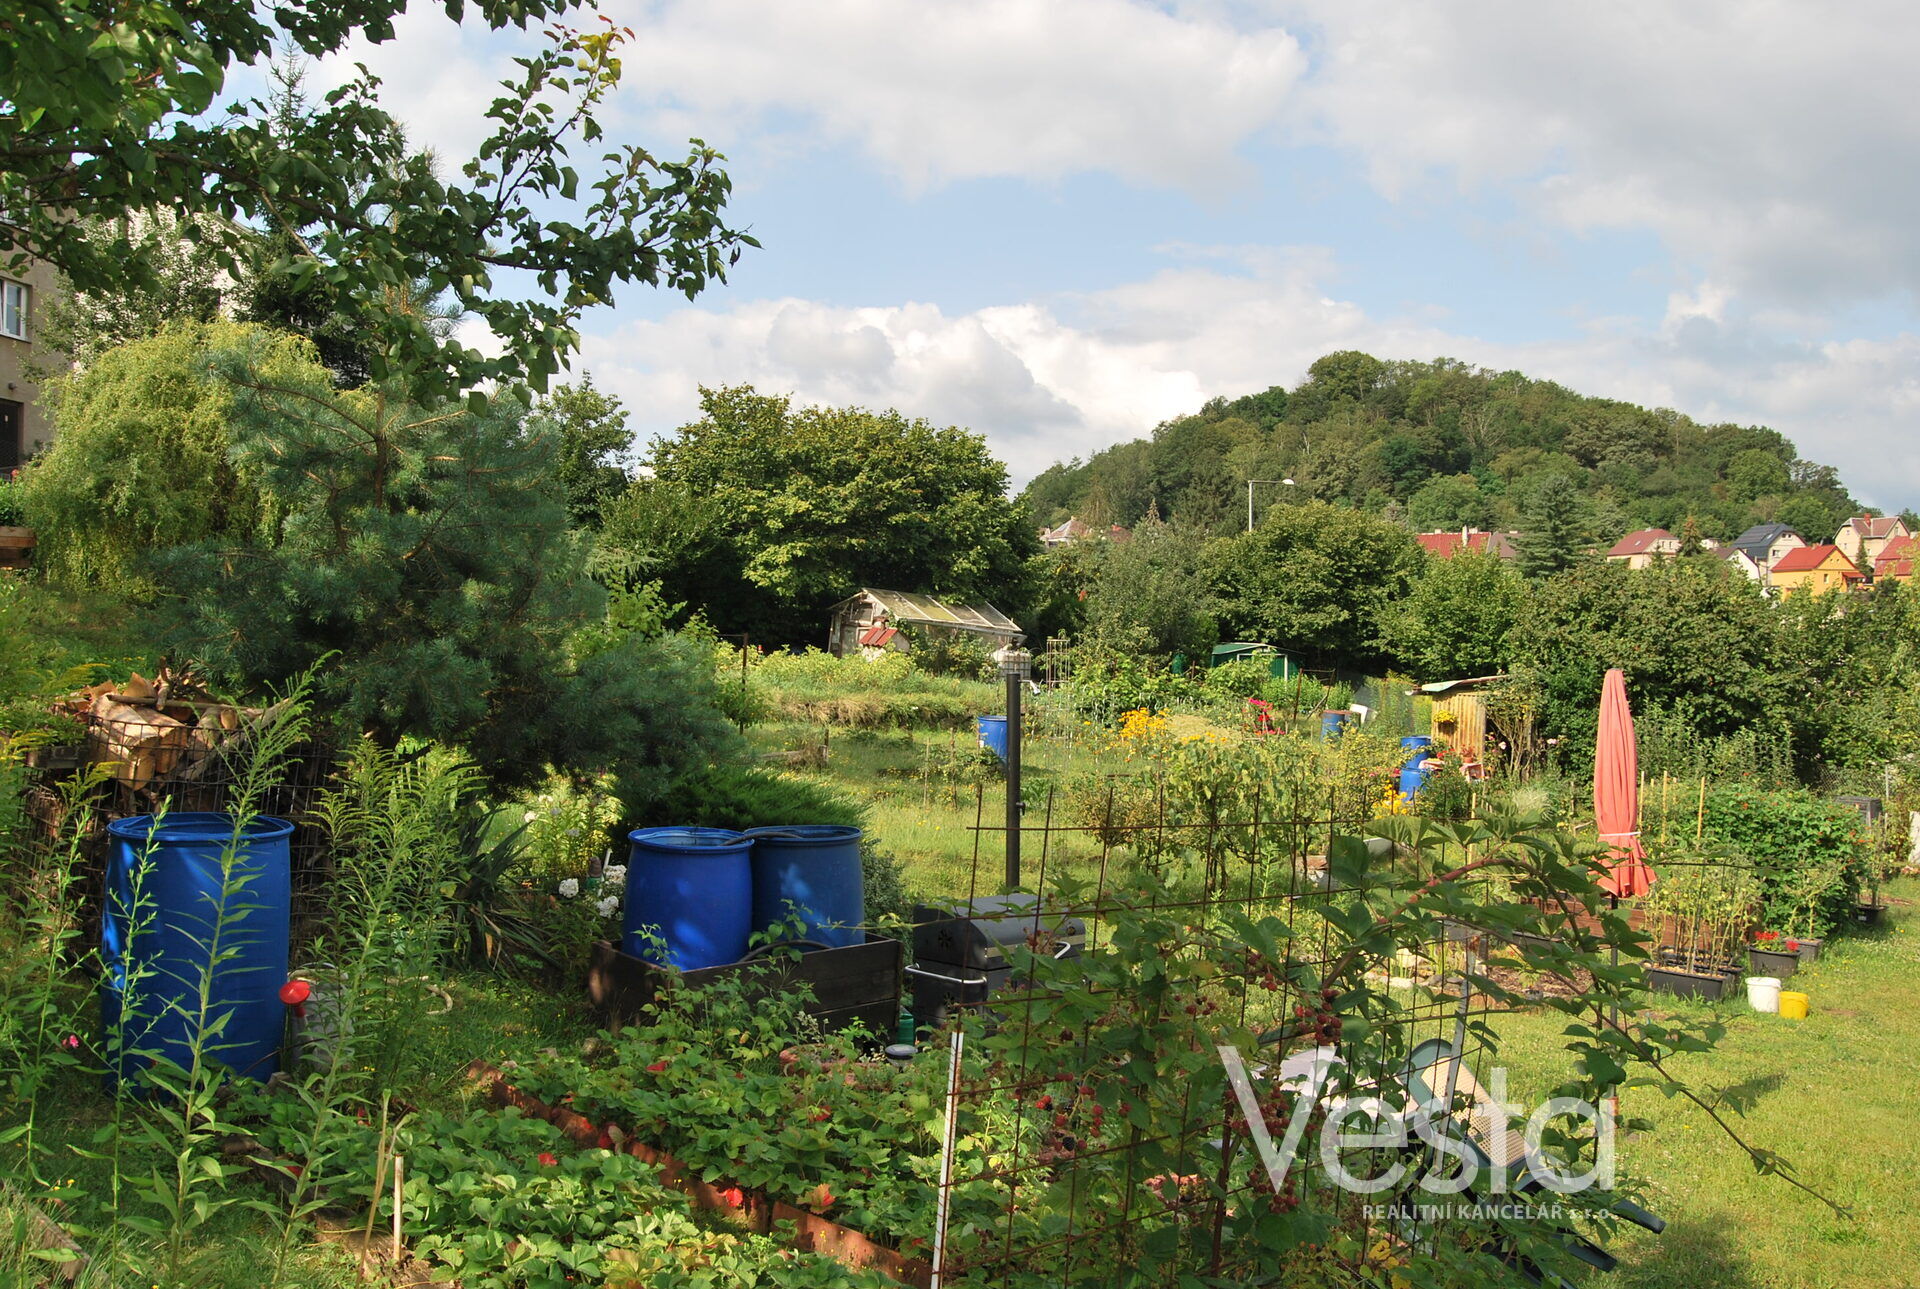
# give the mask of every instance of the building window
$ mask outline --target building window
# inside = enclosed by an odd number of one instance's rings
[[[22,283],[0,280],[0,335],[26,341],[30,294],[30,288]]]

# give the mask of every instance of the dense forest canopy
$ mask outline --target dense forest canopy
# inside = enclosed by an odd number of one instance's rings
[[[1644,526],[1680,532],[1691,518],[1699,536],[1729,539],[1756,522],[1785,522],[1812,540],[1829,540],[1846,517],[1862,511],[1832,468],[1799,458],[1794,444],[1771,428],[1701,423],[1677,412],[1577,394],[1557,384],[1453,361],[1386,361],[1352,350],[1320,357],[1299,386],[1209,402],[1196,413],[1160,424],[1149,436],[1051,467],[1033,479],[1022,494],[1037,523],[1052,524],[1074,515],[1092,524],[1135,523],[1153,508],[1168,521],[1223,534],[1246,526],[1247,480],[1295,480],[1254,490],[1259,513],[1281,500],[1320,499],[1394,517],[1421,531],[1460,527],[1523,529],[1572,500],[1572,519],[1592,541],[1607,541]]]

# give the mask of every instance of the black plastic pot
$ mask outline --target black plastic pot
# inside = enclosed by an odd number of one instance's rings
[[[1748,951],[1750,974],[1757,976],[1775,977],[1783,980],[1795,974],[1800,962],[1800,956],[1795,952],[1750,947]]]
[[[1869,927],[1874,927],[1880,925],[1884,911],[1884,906],[1876,905],[1861,904],[1856,907],[1855,919],[1857,924]]]
[[[1739,977],[1737,972],[1728,972],[1712,975],[1704,975],[1673,967],[1647,966],[1646,977],[1649,988],[1679,996],[1714,1002],[1726,997]]]

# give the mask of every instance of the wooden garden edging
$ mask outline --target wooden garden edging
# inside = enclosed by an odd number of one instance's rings
[[[471,1081],[485,1084],[489,1098],[495,1105],[516,1107],[528,1115],[549,1122],[567,1138],[582,1146],[619,1149],[658,1168],[660,1182],[686,1195],[696,1207],[719,1214],[724,1220],[755,1233],[778,1239],[777,1223],[792,1223],[791,1248],[829,1258],[851,1268],[875,1270],[913,1289],[930,1289],[932,1265],[881,1245],[862,1233],[815,1212],[772,1199],[762,1191],[717,1186],[695,1174],[685,1162],[663,1150],[630,1137],[610,1147],[607,1127],[565,1106],[551,1106],[512,1085],[506,1073],[478,1059],[467,1068]]]

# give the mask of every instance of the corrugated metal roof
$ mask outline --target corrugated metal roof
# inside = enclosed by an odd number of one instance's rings
[[[952,603],[931,595],[870,588],[863,588],[860,595],[873,599],[893,621],[952,627],[996,635],[1024,636],[1023,628],[988,603],[969,605]]]

